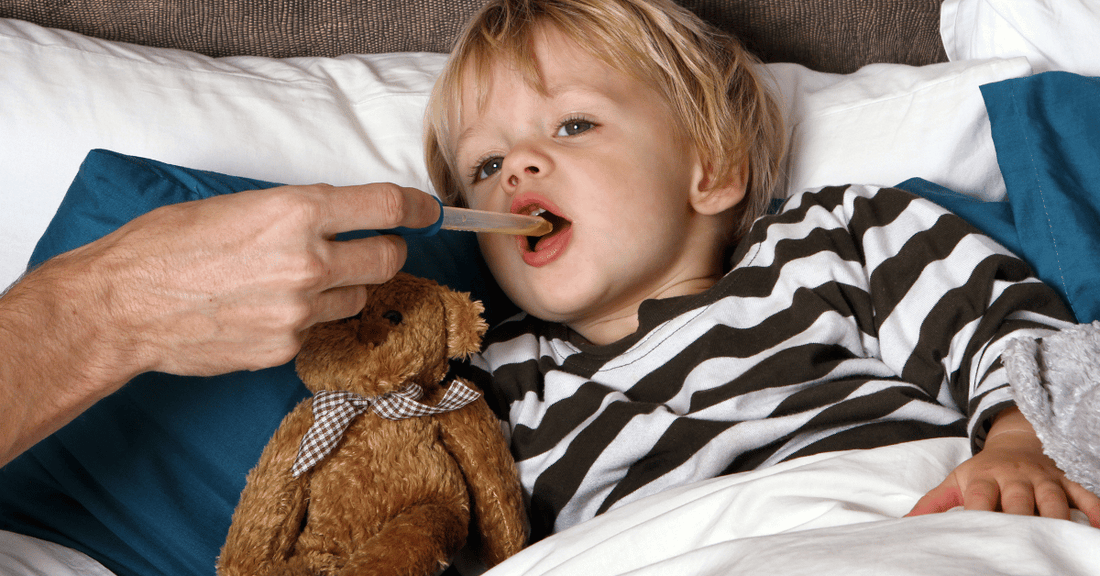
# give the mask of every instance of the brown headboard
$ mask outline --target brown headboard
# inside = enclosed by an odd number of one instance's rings
[[[309,56],[335,56],[343,54],[412,51],[447,52],[462,23],[482,3],[477,0],[0,0],[0,17],[15,18],[111,40],[194,51],[212,56],[253,55],[276,57]],[[820,71],[848,73],[867,63],[888,62],[922,65],[946,60],[938,32],[940,0],[677,0],[704,18],[737,35],[766,62],[796,62]]]

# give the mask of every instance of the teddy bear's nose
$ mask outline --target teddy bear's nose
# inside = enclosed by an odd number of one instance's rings
[[[393,326],[390,322],[381,319],[374,318],[370,319],[363,319],[360,323],[358,334],[358,338],[361,343],[372,345],[378,345],[386,339]]]

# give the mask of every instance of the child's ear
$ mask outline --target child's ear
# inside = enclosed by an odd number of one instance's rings
[[[747,191],[749,166],[747,156],[734,171],[733,177],[724,185],[720,187],[713,186],[713,166],[709,163],[700,163],[697,176],[691,191],[690,198],[691,205],[697,213],[705,215],[715,215],[723,212],[735,206],[743,200]]]

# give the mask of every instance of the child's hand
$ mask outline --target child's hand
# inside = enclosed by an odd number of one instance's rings
[[[943,512],[962,505],[966,510],[999,511],[1008,513],[1068,519],[1071,506],[1085,513],[1093,527],[1100,528],[1100,498],[1066,477],[1053,461],[1042,452],[1042,446],[1033,429],[1016,408],[1010,408],[999,414],[989,433],[984,449],[975,456],[959,465],[943,482],[920,499],[907,516]]]

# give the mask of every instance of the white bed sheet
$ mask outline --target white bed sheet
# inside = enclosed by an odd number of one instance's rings
[[[58,544],[23,535],[0,530],[0,574],[7,576],[113,576],[112,572],[91,558],[77,551]]]
[[[765,469],[693,484],[629,504],[535,544],[488,572],[486,576],[641,575],[783,574],[788,575],[957,575],[1080,576],[1100,574],[1100,533],[1077,512],[1076,522],[984,512],[955,511],[922,517],[902,518],[917,500],[970,454],[966,439],[934,439],[863,451],[842,452],[806,457]]]
[[[1100,574],[1100,533],[1078,513],[1073,521],[962,511],[912,518],[901,518],[917,500],[969,454],[968,441],[954,438],[917,441],[891,447],[808,456],[768,468],[696,483],[628,504],[535,544],[490,571],[485,576],[633,575],[637,576],[757,574],[805,575],[1084,576]],[[111,576],[108,570],[83,554],[53,543],[0,531],[0,573],[11,576]],[[468,564],[460,566],[464,575],[481,571]]]

